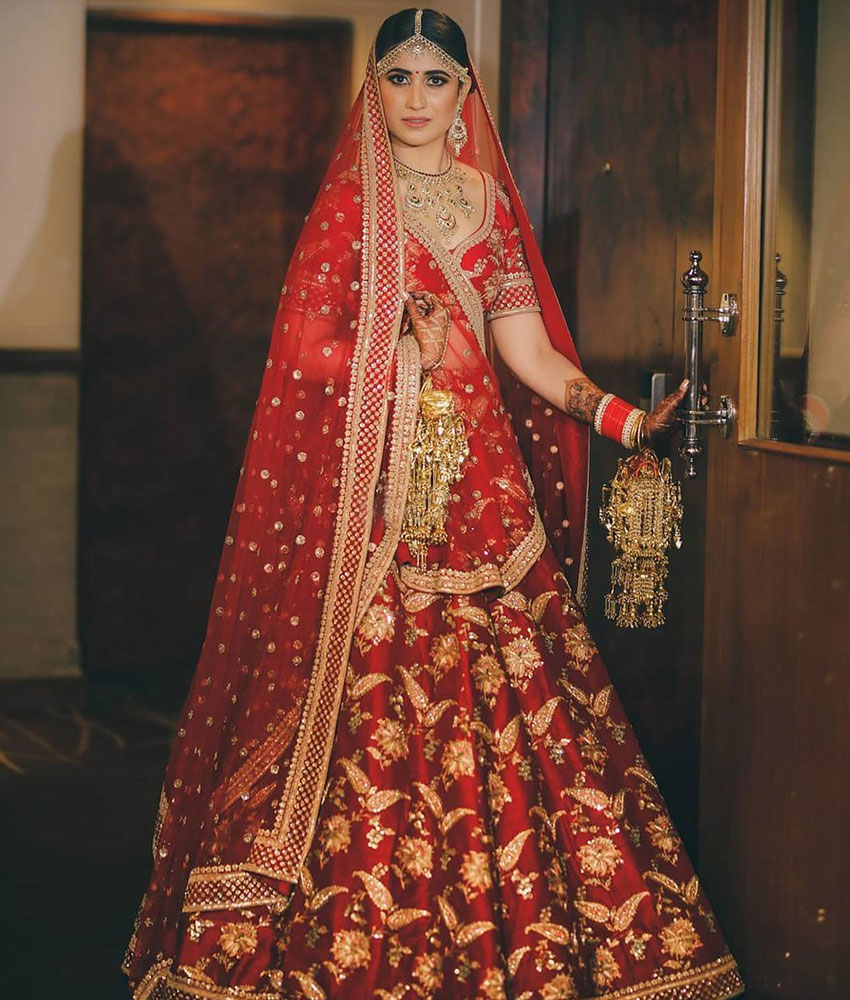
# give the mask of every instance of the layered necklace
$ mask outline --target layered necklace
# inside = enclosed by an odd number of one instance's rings
[[[466,196],[464,189],[465,175],[450,155],[447,167],[438,173],[428,173],[416,170],[393,156],[396,174],[407,186],[404,198],[405,209],[426,219],[445,242],[450,242],[457,227],[457,210],[469,218],[475,209]]]

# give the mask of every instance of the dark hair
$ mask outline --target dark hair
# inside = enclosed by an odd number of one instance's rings
[[[438,46],[465,68],[469,68],[469,58],[466,38],[461,28],[453,19],[442,13],[428,8],[423,8],[422,27],[422,34]],[[383,22],[376,37],[375,47],[376,61],[396,46],[414,35],[416,8],[407,8],[392,15]]]

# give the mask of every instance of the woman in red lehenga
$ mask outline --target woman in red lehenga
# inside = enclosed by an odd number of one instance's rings
[[[375,42],[364,82],[288,270],[220,564],[203,650],[168,766],[154,838],[154,871],[124,963],[136,1000],[196,997],[331,1000],[564,1000],[590,997],[719,1000],[742,993],[742,981],[585,625],[580,606],[587,485],[587,424],[632,446],[668,431],[680,393],[648,415],[599,390],[583,374],[457,24],[430,10],[409,9],[386,20]]]

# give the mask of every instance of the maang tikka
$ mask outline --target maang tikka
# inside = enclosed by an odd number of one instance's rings
[[[376,69],[379,76],[393,67],[395,61],[399,55],[409,54],[416,58],[423,56],[426,52],[438,60],[445,68],[459,79],[462,84],[469,83],[471,78],[467,69],[434,42],[422,34],[422,25],[423,9],[417,8],[414,23],[414,34],[391,49],[377,62]],[[461,122],[465,134],[465,125]]]

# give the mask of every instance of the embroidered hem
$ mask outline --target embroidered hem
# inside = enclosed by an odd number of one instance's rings
[[[727,954],[713,961],[692,969],[640,983],[609,993],[586,996],[581,1000],[729,1000],[742,994],[745,988],[733,957]],[[255,1000],[285,1000],[284,996],[277,992],[247,990],[243,987],[221,987],[202,984],[192,984],[168,971],[170,962],[166,960],[154,965],[132,994],[133,1000]]]

